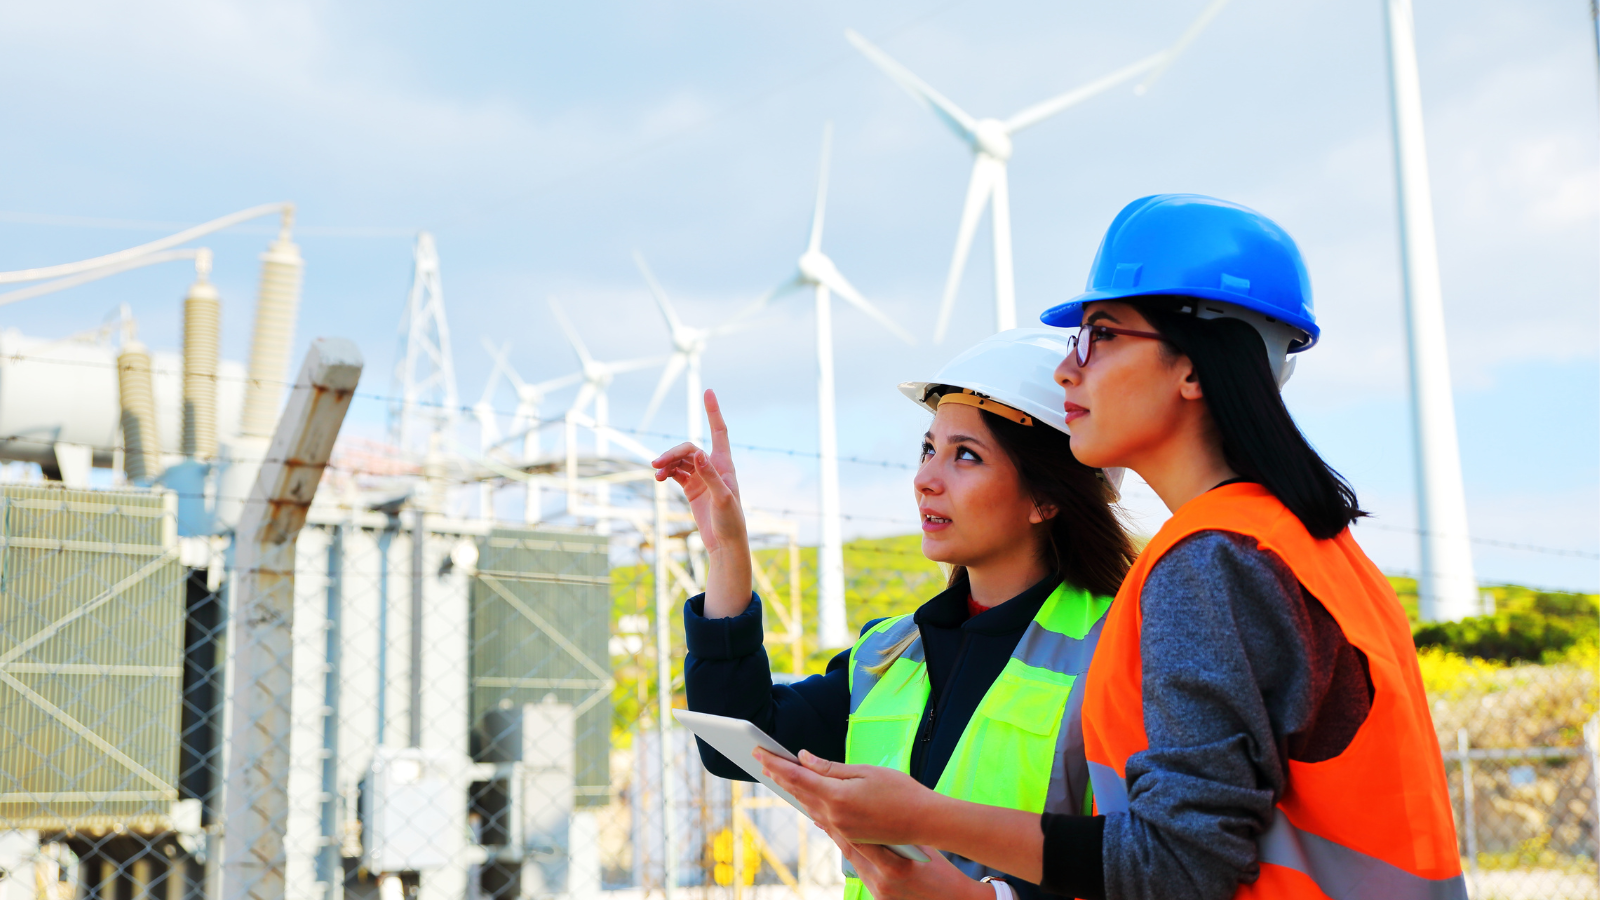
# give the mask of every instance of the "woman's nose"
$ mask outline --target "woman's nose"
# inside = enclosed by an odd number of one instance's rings
[[[937,489],[937,480],[930,471],[932,467],[925,463],[918,467],[914,480],[914,489],[919,494],[926,494],[935,493]]]
[[[1078,383],[1082,370],[1078,365],[1075,353],[1069,353],[1058,365],[1054,372],[1054,379],[1056,383],[1063,386],[1074,385]]]

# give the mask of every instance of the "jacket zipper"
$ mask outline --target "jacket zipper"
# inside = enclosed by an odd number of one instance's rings
[[[936,696],[931,696],[920,728],[913,760],[916,770],[912,775],[920,780],[920,775],[927,763],[927,752],[932,741],[937,721],[951,692],[945,689]],[[957,678],[963,663],[970,636],[963,630],[961,644],[947,679],[947,684]]]

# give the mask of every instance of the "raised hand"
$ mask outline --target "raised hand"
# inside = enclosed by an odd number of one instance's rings
[[[679,444],[653,461],[657,481],[672,479],[683,489],[709,558],[705,612],[708,618],[730,617],[743,612],[752,597],[752,578],[748,537],[726,426],[714,391],[707,390],[704,395],[705,408],[711,428],[712,449],[709,454],[692,443]]]

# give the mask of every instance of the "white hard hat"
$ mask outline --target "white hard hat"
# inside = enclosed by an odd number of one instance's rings
[[[933,380],[904,382],[898,386],[903,394],[929,411],[937,411],[937,398],[929,396],[940,387],[959,388],[976,396],[966,403],[1015,420],[1027,418],[1070,434],[1065,422],[1063,390],[1054,379],[1054,371],[1070,351],[1067,338],[1072,334],[1061,329],[1017,328],[995,333],[966,350],[942,367]],[[1118,493],[1125,470],[1116,467],[1103,470],[1106,479]],[[1020,415],[1007,415],[1011,410]]]

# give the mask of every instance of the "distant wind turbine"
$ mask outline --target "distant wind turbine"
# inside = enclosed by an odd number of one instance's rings
[[[568,417],[583,415],[592,403],[594,411],[592,416],[596,457],[605,458],[610,451],[608,390],[616,375],[660,365],[667,361],[667,357],[642,358],[615,362],[600,362],[594,358],[556,300],[550,297],[549,305],[567,341],[578,357],[581,365],[582,385],[568,413]],[[596,486],[596,502],[602,508],[609,506],[609,485],[602,482]]]
[[[818,186],[807,247],[799,258],[796,273],[751,306],[756,310],[773,298],[808,287],[814,290],[818,373],[820,491],[819,590],[818,634],[820,647],[845,647],[852,643],[845,611],[836,424],[832,312],[831,296],[835,294],[906,342],[916,344],[914,337],[864,298],[821,250],[827,193],[832,130],[831,122],[824,129]]]
[[[1007,119],[976,119],[854,30],[846,30],[846,39],[917,100],[932,111],[962,141],[969,144],[975,156],[953,254],[941,302],[934,337],[935,344],[943,341],[979,219],[990,202],[993,206],[992,222],[995,284],[995,329],[1001,331],[1016,327],[1015,292],[1007,165],[1013,151],[1012,138],[1016,133],[1140,75],[1149,73],[1135,91],[1142,95],[1222,9],[1229,0],[1213,0],[1178,41],[1165,50],[1047,100],[1024,109]]]
[[[689,441],[698,444],[702,442],[702,399],[701,358],[709,340],[748,327],[747,318],[760,306],[753,304],[715,328],[695,328],[683,323],[665,291],[661,286],[641,254],[635,250],[634,258],[667,324],[674,350],[668,360],[639,425],[640,431],[647,429],[667,393],[680,375],[686,374],[687,402],[687,436]]]
[[[521,460],[524,465],[534,463],[541,453],[540,422],[540,407],[548,393],[576,384],[585,377],[579,372],[532,384],[525,382],[508,360],[509,342],[497,348],[485,337],[482,342],[494,364],[482,397],[474,407],[474,414],[480,423],[481,451],[486,457],[491,451],[522,437]],[[518,397],[509,432],[504,437],[500,434],[492,399],[502,376],[511,386]],[[541,505],[540,489],[534,481],[527,481],[525,485],[524,523],[539,522]]]

